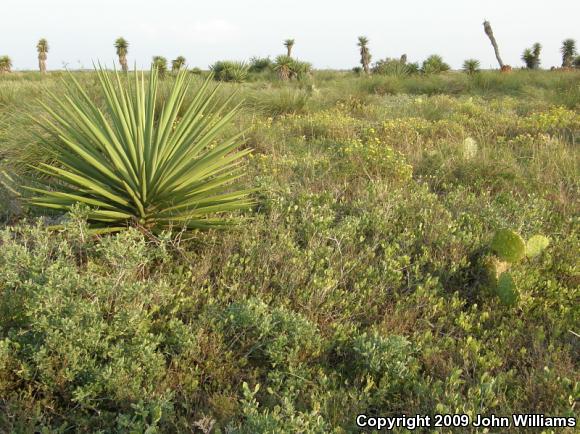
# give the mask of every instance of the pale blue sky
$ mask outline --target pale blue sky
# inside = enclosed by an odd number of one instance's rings
[[[39,38],[47,37],[51,48],[48,58],[48,69],[61,69],[65,61],[69,68],[90,67],[93,59],[111,65],[115,57],[113,42],[118,36],[123,36],[130,42],[129,61],[131,65],[136,61],[139,67],[148,66],[152,55],[163,55],[170,60],[178,55],[185,55],[189,65],[205,68],[212,62],[222,59],[242,60],[255,56],[274,56],[283,52],[282,40],[290,37],[296,39],[295,56],[313,63],[316,68],[351,68],[358,65],[357,36],[366,35],[370,40],[370,48],[374,60],[388,56],[397,57],[406,52],[410,61],[420,61],[430,54],[437,53],[457,69],[465,58],[479,58],[483,68],[497,67],[492,49],[482,27],[483,18],[491,21],[504,61],[514,66],[521,66],[520,53],[535,42],[543,44],[542,67],[560,64],[559,46],[564,38],[576,38],[580,45],[580,1],[574,0],[430,0],[384,1],[377,0],[335,1],[295,0],[291,1],[255,0],[238,1],[132,0],[0,0],[2,23],[0,27],[0,55],[7,54],[13,59],[14,69],[35,69],[37,65],[35,45]]]

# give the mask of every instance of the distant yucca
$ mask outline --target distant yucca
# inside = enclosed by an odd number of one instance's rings
[[[468,59],[464,61],[463,66],[463,71],[468,74],[474,74],[480,71],[480,64],[479,60],[475,59]]]
[[[178,56],[177,58],[172,61],[172,72],[174,72],[175,73],[180,71],[186,63],[186,61],[185,57],[181,56]]]
[[[47,68],[46,67],[47,54],[49,50],[49,48],[48,43],[46,39],[43,38],[38,41],[37,46],[38,57],[39,65],[39,69],[41,73],[46,73]]]
[[[5,55],[4,56],[0,56],[0,73],[2,73],[11,72],[12,64],[11,58],[9,56]]]
[[[115,41],[115,46],[117,55],[119,59],[119,62],[124,72],[128,72],[128,68],[127,57],[129,44],[124,38],[120,37]]]
[[[412,69],[407,62],[406,57],[404,62],[399,59],[387,58],[385,59],[379,60],[373,65],[372,72],[375,74],[387,75],[388,76],[402,77],[410,75],[412,73]]]
[[[219,81],[241,83],[246,81],[248,75],[249,67],[245,62],[235,61],[218,61],[213,64],[210,68],[214,75],[215,79]]]
[[[426,74],[435,74],[445,72],[450,70],[450,66],[444,62],[442,57],[438,55],[431,55],[424,61],[422,67],[421,71]]]
[[[363,36],[358,36],[358,45],[360,49],[360,62],[365,74],[370,74],[370,64],[372,56],[371,55],[368,46],[369,41],[367,37]]]
[[[286,47],[287,51],[287,56],[290,57],[292,56],[292,51],[293,47],[295,44],[295,40],[293,39],[286,39],[284,42],[284,46]]]
[[[167,72],[167,60],[165,57],[161,56],[154,56],[152,60],[152,65],[154,69],[156,69],[160,78],[163,78]]]
[[[573,39],[567,39],[562,42],[561,52],[562,54],[562,67],[567,68],[571,67],[573,63],[575,57],[577,53],[576,48],[576,41]]]
[[[540,43],[535,43],[532,48],[525,49],[522,55],[522,59],[526,65],[527,69],[538,69],[540,65],[540,56],[542,47]]]

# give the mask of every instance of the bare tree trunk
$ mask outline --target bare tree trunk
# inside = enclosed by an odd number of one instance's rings
[[[120,56],[119,59],[120,65],[121,63],[122,70],[123,72],[127,72],[128,71],[128,67],[127,60],[125,56]]]
[[[365,74],[369,74],[370,73],[369,60],[369,56],[368,49],[365,47],[361,47],[361,63],[363,67]]]
[[[291,71],[286,67],[281,67],[278,71],[278,75],[280,80],[284,81],[288,81],[290,78]]]
[[[39,69],[42,75],[46,73],[46,59],[47,57],[45,53],[40,53],[38,57],[39,63]]]
[[[287,47],[287,56],[290,57],[291,57],[292,47],[293,46],[289,45]]]
[[[500,67],[500,69],[504,70],[505,66],[500,56],[499,49],[496,41],[490,24],[488,21],[484,21],[483,26],[484,24],[484,29],[486,34],[490,40],[492,45],[494,49],[495,55]]]

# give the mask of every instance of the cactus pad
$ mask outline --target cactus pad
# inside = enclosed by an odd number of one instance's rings
[[[491,246],[492,250],[496,253],[501,260],[513,263],[519,261],[525,256],[526,250],[526,246],[524,240],[514,231],[507,229],[499,229],[496,233],[492,241]]]
[[[485,282],[493,288],[497,287],[499,276],[508,269],[508,263],[502,261],[492,255],[488,255],[483,260],[483,269],[485,273]]]
[[[532,258],[537,256],[549,245],[550,241],[547,237],[540,235],[535,235],[528,240],[526,244],[526,257]]]
[[[501,301],[506,305],[510,306],[514,304],[517,300],[517,288],[512,276],[510,272],[504,272],[499,276],[498,283],[496,288],[496,292]]]

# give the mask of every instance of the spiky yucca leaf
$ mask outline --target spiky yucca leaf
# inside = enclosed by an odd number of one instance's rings
[[[188,107],[182,107],[192,79],[185,71],[180,72],[159,114],[154,110],[158,87],[158,71],[153,67],[147,81],[142,72],[123,77],[98,69],[97,74],[105,103],[104,112],[94,103],[72,75],[67,82],[68,92],[65,97],[53,95],[44,107],[51,117],[40,122],[57,140],[47,144],[56,164],[40,164],[36,169],[58,181],[43,188],[29,188],[39,195],[29,200],[32,205],[68,211],[78,202],[90,206],[89,221],[96,227],[121,230],[133,224],[155,231],[174,227],[192,229],[206,228],[231,222],[222,214],[250,206],[249,190],[228,190],[228,186],[243,174],[243,158],[251,150],[239,150],[241,133],[222,140],[220,134],[236,113],[238,108],[223,113],[228,102],[209,114],[207,109],[215,104],[215,89],[208,93],[209,79],[205,81]]]

